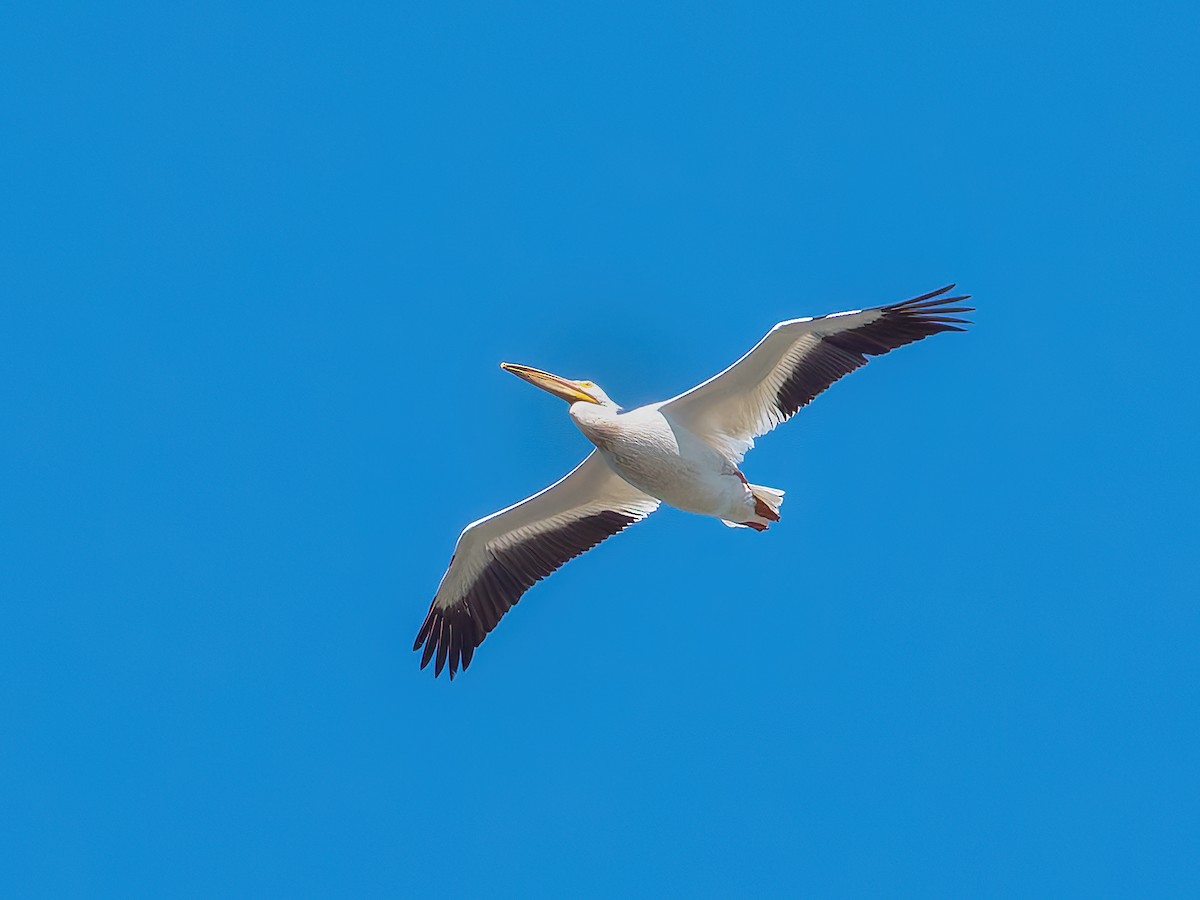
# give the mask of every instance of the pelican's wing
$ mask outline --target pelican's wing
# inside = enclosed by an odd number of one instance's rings
[[[661,405],[660,412],[739,461],[752,446],[754,438],[766,433],[790,417],[837,380],[865,364],[868,356],[879,355],[941,331],[961,331],[965,320],[954,316],[973,309],[956,305],[968,296],[943,296],[955,286],[951,286],[902,302],[875,308],[786,321],[776,325],[752,350],[723,372]]]
[[[655,511],[660,501],[624,482],[594,450],[580,465],[556,483],[523,501],[468,525],[459,538],[449,569],[445,573],[414,645],[414,651],[425,646],[420,667],[424,668],[436,652],[435,677],[449,658],[450,678],[470,664],[474,651],[503,616],[532,585],[572,559]]]

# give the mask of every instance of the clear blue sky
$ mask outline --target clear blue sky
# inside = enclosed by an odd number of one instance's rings
[[[6,889],[19,896],[1104,896],[1200,893],[1200,581],[1197,574],[1199,120],[1196,4],[865,4],[509,4],[10,4],[0,18],[0,718],[0,854]],[[976,296],[975,329],[899,350],[840,383],[746,459],[751,479],[789,490],[783,523],[762,536],[668,510],[575,562],[525,596],[453,685],[419,670],[410,645],[462,526],[561,476],[588,450],[558,402],[497,369],[505,358],[596,380],[626,406],[665,397],[715,372],[780,319],[902,299],[952,281]]]

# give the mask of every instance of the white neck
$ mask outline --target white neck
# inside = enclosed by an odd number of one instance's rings
[[[570,405],[569,413],[576,426],[597,446],[604,447],[619,428],[617,420],[619,413],[617,407],[586,402],[577,402]]]

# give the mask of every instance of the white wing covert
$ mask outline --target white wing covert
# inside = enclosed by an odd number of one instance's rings
[[[758,436],[762,436],[789,418],[837,380],[865,364],[869,356],[879,355],[939,332],[965,330],[959,326],[968,322],[955,316],[973,309],[955,304],[968,299],[968,295],[945,297],[955,285],[951,285],[907,301],[880,307],[791,320],[777,324],[754,348],[723,372],[661,405],[660,411],[739,463]]]
[[[652,513],[660,502],[623,481],[594,450],[583,462],[558,482],[522,501],[471,524],[463,531],[414,645],[414,651],[424,646],[421,665],[423,669],[436,654],[435,677],[448,661],[451,680],[460,666],[466,670],[478,645],[529,588],[573,558]]]

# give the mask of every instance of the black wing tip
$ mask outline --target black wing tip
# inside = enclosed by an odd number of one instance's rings
[[[946,312],[974,312],[974,307],[960,307],[952,309],[948,308],[951,304],[959,303],[971,299],[971,294],[962,294],[951,296],[944,296],[957,287],[956,283],[951,283],[941,288],[907,300],[887,305],[881,308],[886,312],[895,312],[906,311],[912,313],[918,313],[925,310],[935,310],[939,313]]]
[[[475,651],[490,632],[531,586],[570,560],[644,517],[617,510],[606,509],[578,519],[547,535],[552,538],[541,547],[518,543],[502,550],[489,551],[492,558],[461,598],[443,606],[434,601],[414,643],[414,652],[424,647],[421,663],[422,670],[433,660],[435,678],[448,666],[450,680],[470,665]]]
[[[427,641],[435,619],[435,610],[432,606],[419,630],[413,645],[413,652],[418,651]]]
[[[448,671],[451,682],[460,671],[465,672],[472,660],[474,651],[486,636],[486,632],[481,632],[465,609],[440,609],[433,605],[414,643],[414,652],[423,650],[419,668],[423,671],[432,660],[434,664],[434,678],[439,677],[444,669]]]
[[[944,331],[966,331],[962,326],[973,324],[969,319],[958,318],[959,314],[974,313],[976,308],[962,304],[971,299],[969,294],[945,296],[957,286],[953,283],[934,291],[903,301],[881,307],[885,319],[917,328],[921,337]]]
[[[866,323],[824,333],[820,344],[808,351],[803,364],[797,367],[776,392],[775,405],[784,418],[793,415],[837,380],[865,364],[869,357],[875,357],[941,332],[963,332],[971,322],[956,315],[975,311],[972,307],[954,305],[969,299],[969,295],[947,296],[957,285],[950,284],[939,289],[901,302],[871,309],[879,314]]]

